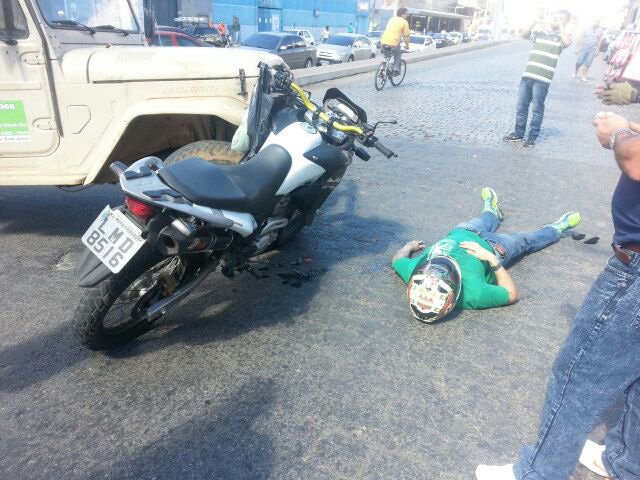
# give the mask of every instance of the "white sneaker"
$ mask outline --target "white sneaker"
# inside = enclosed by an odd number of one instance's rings
[[[479,465],[476,470],[475,474],[477,480],[517,480],[513,471],[513,464],[507,464],[509,465],[497,466]]]
[[[582,82],[588,82],[588,81],[587,77],[583,76],[582,75],[582,79],[581,77]]]
[[[602,461],[602,455],[605,450],[605,446],[596,444],[596,443],[587,439],[580,456],[579,461],[584,467],[597,474],[604,477],[609,477]]]

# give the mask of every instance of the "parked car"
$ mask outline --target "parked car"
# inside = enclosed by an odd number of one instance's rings
[[[436,48],[436,45],[432,37],[425,35],[411,34],[410,39],[409,52],[417,52]]]
[[[260,32],[252,35],[243,42],[240,48],[266,51],[267,52],[280,56],[290,68],[307,68],[315,65],[317,60],[317,55],[316,48],[308,45],[301,36],[282,32]]]
[[[459,45],[462,43],[463,39],[461,32],[453,31],[447,34],[447,36],[452,46],[453,45]]]
[[[466,32],[463,32],[462,35],[462,43],[468,43],[472,42],[472,38],[470,34]]]
[[[334,35],[330,37],[322,44],[318,48],[318,65],[325,63],[340,63],[375,58],[376,54],[376,47],[366,35],[343,33]]]
[[[445,34],[440,33],[436,33],[433,35],[433,39],[436,45],[436,48],[441,48],[446,47],[452,45],[452,44],[447,35]]]
[[[309,30],[285,30],[284,33],[289,33],[295,35],[301,36],[305,41],[308,45],[313,46],[315,45],[315,40],[313,36]]]
[[[381,45],[380,41],[381,37],[384,32],[380,31],[372,31],[367,33],[367,37],[371,40],[372,43],[375,43],[377,49],[381,49]]]
[[[198,47],[210,47],[212,46],[176,29],[170,30],[156,30],[149,40],[149,44],[152,46],[175,46]]]

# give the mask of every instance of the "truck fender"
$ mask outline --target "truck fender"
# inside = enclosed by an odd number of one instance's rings
[[[85,248],[79,258],[74,271],[74,275],[79,286],[83,288],[90,288],[95,286],[113,274],[89,249]]]

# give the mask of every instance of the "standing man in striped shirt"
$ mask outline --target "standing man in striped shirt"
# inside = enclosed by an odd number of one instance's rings
[[[542,31],[536,33],[533,47],[520,84],[517,108],[515,131],[504,138],[505,141],[518,141],[524,139],[527,123],[530,104],[533,104],[533,110],[528,138],[524,143],[524,147],[533,147],[539,135],[544,114],[545,100],[562,50],[571,44],[572,38],[566,27],[571,17],[569,11],[563,10],[555,14],[552,20],[543,25]],[[532,29],[538,21],[523,33],[523,38],[530,38]]]

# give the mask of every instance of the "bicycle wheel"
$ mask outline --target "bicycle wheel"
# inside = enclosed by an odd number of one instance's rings
[[[378,92],[383,89],[387,79],[387,67],[386,62],[382,62],[376,72],[375,81],[375,87]]]
[[[406,74],[407,65],[406,64],[405,60],[401,60],[400,71],[399,75],[395,76],[396,75],[392,75],[390,79],[393,86],[399,86],[402,82]]]

